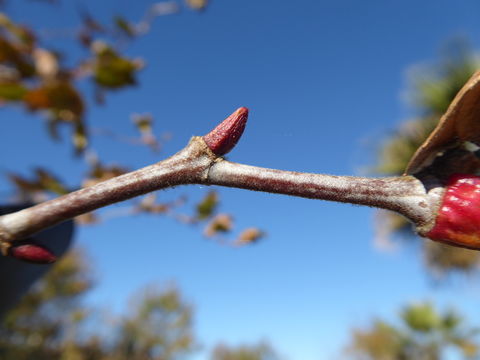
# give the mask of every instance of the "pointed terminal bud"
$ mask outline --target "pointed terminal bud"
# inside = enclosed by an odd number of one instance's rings
[[[223,156],[232,150],[239,140],[245,128],[248,116],[248,109],[245,107],[241,107],[232,114],[216,127],[209,133],[202,138],[213,153],[218,156]]]
[[[457,246],[473,249],[480,250],[480,176],[456,174],[451,176],[446,186],[444,195],[433,228],[427,233],[423,235],[433,240]]]
[[[43,246],[37,244],[31,243],[21,243],[17,245],[13,244],[8,250],[9,256],[13,257],[19,260],[37,264],[48,264],[52,263],[56,261],[56,256],[49,250]]]

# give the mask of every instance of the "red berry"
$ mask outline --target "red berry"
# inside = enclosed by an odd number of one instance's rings
[[[433,240],[472,249],[480,249],[480,177],[472,175],[454,174],[449,178],[434,226],[425,236]]]

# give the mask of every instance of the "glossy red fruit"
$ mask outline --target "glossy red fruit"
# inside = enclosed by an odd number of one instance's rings
[[[233,149],[233,148],[237,143],[244,131],[248,117],[248,109],[245,107],[241,107],[229,116],[209,133],[202,138],[213,153],[218,156],[224,155]]]
[[[451,176],[445,189],[445,191],[434,226],[425,236],[433,240],[472,249],[480,249],[480,177],[472,175],[456,174]]]
[[[17,259],[28,262],[38,264],[48,264],[52,263],[56,261],[56,256],[49,250],[43,246],[37,244],[29,243],[24,244],[14,245],[9,249],[9,255]]]

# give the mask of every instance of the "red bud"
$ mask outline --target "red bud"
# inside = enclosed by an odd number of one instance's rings
[[[245,128],[248,117],[248,109],[245,107],[241,107],[232,114],[205,136],[203,138],[207,145],[214,154],[218,156],[224,155],[232,150],[239,140]]]
[[[40,245],[31,243],[24,243],[17,245],[12,245],[9,249],[9,255],[17,259],[28,262],[38,264],[48,264],[52,263],[56,261],[56,257],[51,251],[44,247]]]
[[[445,192],[434,226],[425,236],[433,240],[467,248],[480,250],[480,176],[456,174],[451,176],[446,187]]]

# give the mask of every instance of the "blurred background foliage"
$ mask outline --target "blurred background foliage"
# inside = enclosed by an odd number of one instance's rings
[[[418,115],[412,119],[405,120],[383,143],[379,149],[378,161],[374,171],[383,175],[399,175],[403,174],[411,157],[435,127],[457,93],[474,72],[480,67],[480,59],[465,39],[457,38],[447,43],[437,64],[417,65],[411,69],[408,78],[410,85],[406,95]],[[391,212],[380,211],[378,224],[381,241],[387,241],[394,239],[409,243],[414,243],[421,248],[425,265],[430,274],[437,280],[445,280],[449,275],[460,274],[471,274],[479,271],[480,261],[480,253],[476,251],[453,247],[434,242],[421,240],[414,232],[409,222],[401,216]]]
[[[71,133],[71,143],[75,154],[86,159],[90,168],[76,188],[88,186],[127,172],[128,168],[122,165],[104,164],[91,147],[89,141],[90,129],[85,119],[88,107],[104,105],[109,92],[137,85],[137,74],[144,66],[144,60],[123,55],[125,46],[147,32],[156,17],[176,13],[182,10],[204,11],[208,9],[208,0],[186,0],[185,2],[167,1],[152,5],[141,20],[134,23],[120,16],[113,16],[111,24],[100,24],[88,11],[80,14],[81,26],[74,39],[84,51],[84,57],[66,66],[65,54],[45,46],[36,30],[15,22],[5,14],[0,14],[0,105],[20,107],[47,119],[47,133],[56,141],[59,137],[58,127],[67,127]],[[194,308],[175,286],[147,289],[133,299],[129,314],[105,322],[98,318],[99,309],[86,308],[82,301],[94,284],[92,272],[82,251],[74,251],[60,261],[47,276],[43,278],[3,320],[0,329],[0,359],[66,359],[70,360],[149,359],[164,360],[186,358],[202,346],[194,330]],[[480,350],[477,328],[472,326],[455,310],[439,311],[432,303],[420,303],[403,307],[398,323],[375,318],[365,329],[354,329],[343,356],[350,359],[371,360],[402,360],[407,359],[430,360],[444,359],[447,351],[452,348],[464,359],[478,358]],[[464,40],[455,40],[446,47],[442,58],[438,63],[417,66],[411,70],[408,97],[416,109],[417,116],[402,123],[380,147],[375,172],[386,175],[401,175],[415,151],[431,132],[457,92],[480,64],[478,57]],[[220,200],[218,193],[211,191],[194,207],[193,214],[180,213],[176,210],[186,202],[184,198],[168,203],[159,202],[154,193],[131,202],[128,216],[143,213],[169,216],[185,224],[203,226],[205,235],[224,244],[239,245],[254,243],[265,235],[259,228],[248,228],[240,232],[233,241],[223,237],[234,229],[233,215],[218,212]],[[480,263],[480,253],[425,241],[420,242],[405,219],[392,213],[383,213],[379,224],[382,233],[421,248],[426,267],[433,276],[476,273]],[[38,167],[30,177],[11,172],[8,176],[17,189],[16,199],[38,202],[77,189],[66,186],[58,176],[47,169]],[[249,345],[231,346],[219,343],[210,354],[211,360],[274,360],[282,358],[268,341]],[[126,139],[113,132],[102,133],[130,145],[145,145],[158,152],[164,140],[155,135],[153,118],[148,114],[134,114],[131,121],[138,129],[138,137]],[[78,218],[78,223],[91,224],[102,221],[100,214],[92,213]],[[94,90],[92,100],[78,85],[80,81],[89,81]],[[58,4],[53,0],[45,3]]]
[[[83,57],[67,63],[67,54],[48,46],[36,29],[17,23],[5,13],[0,13],[0,106],[15,106],[45,118],[48,133],[52,140],[60,140],[59,126],[70,128],[72,144],[76,157],[85,159],[90,168],[77,187],[69,187],[47,168],[37,167],[29,177],[11,172],[6,175],[16,189],[15,200],[38,202],[121,175],[130,170],[122,164],[104,164],[92,147],[89,140],[91,129],[86,120],[87,107],[105,105],[107,93],[138,85],[137,74],[144,66],[143,60],[123,55],[129,43],[139,36],[146,34],[156,18],[184,11],[205,11],[209,0],[159,1],[147,9],[143,18],[134,23],[118,15],[113,16],[111,24],[101,24],[86,10],[79,11],[80,26],[71,40],[83,48]],[[29,291],[22,300],[2,321],[0,327],[0,359],[60,359],[64,360],[99,359],[167,360],[184,358],[201,348],[194,330],[194,309],[175,286],[162,288],[148,287],[133,299],[130,314],[106,321],[99,319],[101,310],[87,308],[82,301],[94,285],[93,274],[86,255],[76,249],[60,260],[48,274]],[[121,215],[149,214],[169,216],[183,224],[204,226],[204,235],[223,244],[237,246],[254,243],[265,234],[257,228],[246,228],[233,240],[226,237],[235,228],[233,215],[218,212],[220,201],[218,192],[210,191],[194,206],[192,215],[176,211],[187,201],[183,197],[168,203],[159,202],[156,193],[131,201],[127,212]],[[138,138],[127,138],[117,134],[112,130],[105,130],[100,135],[108,136],[129,146],[140,145],[159,151],[167,137],[160,138],[155,135],[153,117],[149,114],[132,114],[131,121],[138,130]],[[220,344],[211,354],[212,359],[273,359],[274,350],[266,342],[258,345],[235,347]],[[77,218],[77,224],[96,224],[104,219],[97,213],[88,213]],[[84,92],[84,81],[90,82],[94,92]],[[58,5],[59,1],[44,1],[52,5]],[[9,3],[3,1],[0,5],[5,6]]]
[[[194,308],[184,297],[179,289],[173,285],[161,287],[151,286],[137,292],[132,299],[128,313],[120,317],[102,316],[102,310],[85,307],[83,300],[93,285],[92,269],[86,265],[89,261],[85,254],[79,251],[73,251],[60,260],[47,275],[38,282],[0,324],[0,359],[99,360],[170,360],[187,358],[201,347],[194,328]],[[234,347],[221,344],[215,347],[210,355],[212,360],[273,360],[280,359],[270,344],[261,342],[257,344]]]
[[[349,359],[362,360],[405,360],[409,359],[424,360],[437,360],[446,359],[449,352],[453,351],[461,359],[478,359],[480,351],[480,340],[479,333],[480,329],[472,326],[459,314],[454,310],[450,309],[443,311],[439,311],[429,302],[407,305],[401,310],[398,323],[391,323],[382,319],[374,319],[371,325],[363,329],[353,329],[351,336],[350,343],[345,350],[345,357]]]
[[[222,344],[217,345],[213,351],[212,355],[211,360],[280,360],[280,358],[270,344],[263,342],[259,342],[261,343],[250,345],[242,345],[235,347],[229,347],[228,345]]]
[[[16,201],[38,202],[118,176],[130,170],[127,166],[120,164],[104,164],[89,141],[93,128],[86,122],[86,114],[89,107],[106,105],[107,93],[138,85],[137,74],[145,66],[142,58],[130,58],[124,54],[135,39],[147,33],[155,20],[160,16],[165,16],[185,11],[204,11],[208,4],[207,0],[165,1],[153,3],[138,22],[133,22],[119,15],[113,15],[110,24],[101,23],[85,9],[79,10],[80,23],[70,40],[83,50],[80,57],[72,59],[71,54],[51,46],[36,29],[17,23],[5,13],[0,13],[0,106],[16,106],[45,118],[47,131],[53,140],[60,140],[59,127],[66,127],[70,130],[73,149],[78,158],[83,158],[90,168],[74,188],[66,186],[61,177],[42,167],[36,167],[30,177],[13,172],[7,175],[17,190]],[[131,206],[125,215],[146,214],[169,216],[182,223],[204,227],[204,235],[223,244],[238,246],[256,242],[265,234],[257,228],[241,230],[232,240],[230,236],[234,228],[234,219],[232,215],[218,213],[219,198],[217,192],[209,192],[194,208],[194,214],[187,214],[177,211],[185,202],[185,198],[169,203],[161,203],[155,196],[149,195],[142,200],[128,202]],[[138,130],[138,137],[128,138],[115,133],[113,129],[100,131],[100,135],[108,136],[127,145],[144,145],[158,152],[166,138],[155,134],[153,117],[149,114],[131,114],[132,123]],[[76,218],[79,224],[93,224],[103,221],[99,213],[90,213]],[[90,91],[85,87],[85,83],[91,84]],[[59,4],[55,1],[47,3]]]

